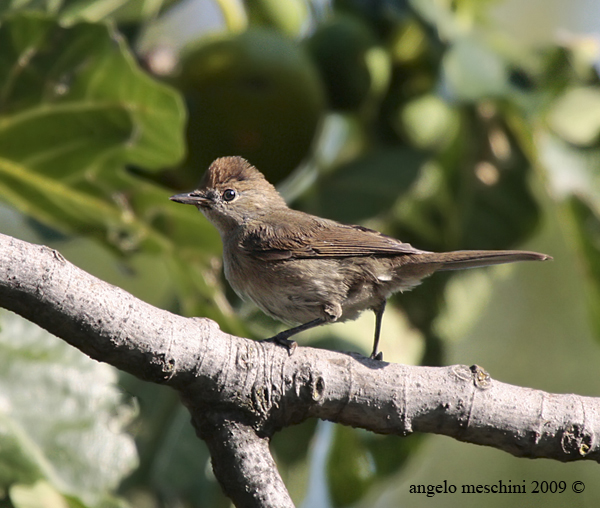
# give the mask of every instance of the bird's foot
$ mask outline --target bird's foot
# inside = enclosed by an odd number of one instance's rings
[[[290,357],[293,354],[297,346],[297,342],[289,339],[284,336],[281,336],[281,334],[278,334],[270,338],[264,339],[260,342],[271,342],[282,346],[287,348]]]

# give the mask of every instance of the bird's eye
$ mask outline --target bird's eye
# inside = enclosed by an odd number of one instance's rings
[[[233,200],[237,195],[236,191],[232,189],[227,189],[223,192],[222,196],[224,201],[229,202]]]

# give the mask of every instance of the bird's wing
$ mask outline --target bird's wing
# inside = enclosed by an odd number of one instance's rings
[[[302,221],[292,222],[293,226],[288,223],[270,224],[263,224],[248,231],[241,243],[242,248],[255,257],[267,260],[299,259],[314,258],[334,258],[376,256],[390,256],[402,254],[421,254],[425,252],[414,248],[409,244],[364,227],[344,225],[339,223],[318,218],[307,219],[305,215]]]

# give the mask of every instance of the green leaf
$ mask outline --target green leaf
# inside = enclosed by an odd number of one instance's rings
[[[190,414],[182,405],[176,393],[170,388],[145,382],[124,373],[121,385],[139,401],[140,416],[136,421],[136,441],[140,456],[140,467],[123,483],[122,490],[127,491],[145,489],[149,494],[153,493],[158,499],[169,499],[172,506],[183,503],[198,508],[213,508],[230,506],[213,474],[208,450],[204,442],[198,439],[190,422]]]
[[[69,24],[82,21],[97,22],[109,18],[114,19],[120,22],[129,22],[142,21],[154,18],[159,12],[166,0],[70,0],[62,11],[60,17],[62,23]]]
[[[0,153],[3,158],[22,164],[30,170],[40,172],[49,177],[65,179],[77,175],[100,162],[105,157],[115,158],[117,149],[129,140],[133,125],[130,115],[119,106],[106,105],[62,104],[54,106],[50,111],[44,108],[33,108],[9,118],[0,118]]]
[[[401,112],[399,119],[402,125],[402,129],[416,146],[422,149],[433,149],[448,144],[458,132],[459,126],[458,114],[447,103],[437,96],[429,94],[417,98],[407,103]]]
[[[592,147],[582,150],[558,137],[547,133],[538,136],[542,160],[547,170],[548,180],[555,196],[565,199],[571,214],[571,224],[576,243],[579,260],[586,274],[586,289],[590,321],[596,336],[600,339],[600,211],[598,204],[600,199],[600,180],[598,170],[600,158],[600,148]]]
[[[575,231],[580,249],[580,258],[587,275],[587,299],[591,323],[596,336],[600,341],[600,209],[597,203],[592,204],[577,196],[572,196],[569,201],[574,220]]]
[[[0,316],[0,421],[0,488],[6,488],[13,484],[29,484],[39,480],[47,481],[57,492],[81,498],[84,502],[92,505],[107,497],[137,464],[137,456],[133,439],[123,430],[133,415],[131,407],[123,405],[121,395],[116,386],[116,373],[111,367],[91,360],[73,348],[34,325],[7,311],[1,311]]]
[[[300,36],[308,21],[308,6],[303,0],[254,0],[245,3],[250,20],[253,25],[263,25],[273,27],[285,34],[291,37],[296,37]]]
[[[56,13],[62,6],[64,0],[9,0],[7,1],[0,2],[0,15],[10,12],[15,12],[21,10],[37,10],[48,13]]]
[[[360,108],[368,97],[372,83],[371,69],[368,64],[367,59],[368,52],[375,45],[375,38],[364,21],[352,16],[337,16],[319,25],[317,30],[306,40],[306,46],[320,72],[328,97],[329,106],[334,110],[351,111]]]
[[[364,443],[374,462],[378,477],[382,478],[395,473],[401,469],[406,463],[408,459],[418,448],[423,441],[423,435],[413,434],[405,437],[391,436],[385,436],[372,433],[363,435]]]
[[[393,148],[381,148],[339,167],[333,172],[325,176],[317,184],[314,213],[345,222],[358,222],[389,209],[393,203],[407,191],[415,180],[425,159],[424,153],[405,147],[395,147]]]
[[[278,461],[288,466],[306,459],[310,447],[310,443],[313,438],[317,422],[314,418],[305,421],[298,425],[294,425],[283,429],[274,435],[271,441],[271,446],[275,454]]]
[[[90,22],[97,22],[105,19],[120,8],[129,3],[129,0],[73,0],[61,11],[61,21],[66,24],[71,24],[75,22],[85,21]]]
[[[109,25],[82,23],[66,26],[50,16],[32,12],[11,13],[0,27],[0,149],[0,198],[30,217],[62,233],[95,237],[117,254],[160,254],[162,262],[170,271],[171,294],[178,297],[174,307],[189,315],[204,315],[218,319],[225,329],[240,329],[219,289],[219,280],[210,265],[211,257],[221,252],[218,234],[192,207],[183,207],[167,200],[171,192],[141,176],[176,164],[183,154],[184,109],[178,93],[148,76],[137,66],[124,41]],[[181,267],[187,267],[187,276],[181,276]],[[129,166],[137,166],[135,171],[128,171]]]
[[[333,439],[327,463],[327,475],[329,483],[329,489],[333,505],[337,507],[348,506],[363,498],[376,482],[384,479],[388,476],[397,472],[405,465],[408,458],[415,452],[422,441],[422,437],[417,435],[405,437],[379,435],[359,429],[355,429],[339,425],[335,425]]]
[[[10,500],[15,508],[69,508],[68,501],[47,482],[39,481],[32,485],[16,484],[11,486],[9,492]]]
[[[592,147],[582,150],[558,137],[547,132],[542,132],[537,135],[541,161],[547,170],[548,181],[555,196],[561,199],[574,194],[588,203],[594,203],[600,201],[600,181],[598,168],[600,163],[600,147]]]
[[[347,506],[359,500],[365,495],[375,478],[375,464],[371,455],[359,436],[362,431],[339,425],[334,428],[334,437],[327,464],[327,473],[333,506],[340,507]]]
[[[26,165],[32,169],[61,177],[82,177],[84,172],[92,170],[109,156],[113,165],[132,164],[155,170],[175,163],[183,157],[183,107],[179,96],[167,87],[152,80],[138,68],[120,36],[106,25],[82,23],[66,28],[52,18],[36,13],[25,13],[11,16],[0,27],[0,46],[3,50],[0,66],[0,144],[0,155]]]
[[[570,89],[554,103],[548,118],[551,128],[560,136],[567,141],[576,145],[585,147],[594,144],[600,137],[600,87],[578,87]]]
[[[186,98],[189,115],[187,130],[188,154],[184,173],[178,172],[178,178],[185,178],[185,186],[192,186],[197,183],[200,173],[217,157],[233,154],[243,156],[260,169],[270,182],[276,183],[286,176],[307,157],[319,126],[324,106],[323,89],[316,70],[308,57],[296,43],[272,30],[262,29],[251,29],[238,34],[229,33],[200,39],[183,53],[177,83]]]
[[[4,12],[14,12],[26,10],[36,10],[59,16],[61,23],[68,25],[81,21],[94,22],[110,19],[122,22],[131,22],[148,20],[156,16],[166,0],[13,0],[0,3],[0,15]]]
[[[243,5],[238,0],[214,0],[220,9],[225,25],[230,32],[242,32],[248,28],[248,24],[247,15]]]
[[[126,252],[143,247],[155,251],[168,250],[169,246],[165,238],[155,232],[144,223],[122,209],[116,204],[96,198],[53,179],[45,177],[22,166],[0,158],[0,193],[7,202],[24,213],[64,232],[85,234],[98,237],[105,242]]]
[[[506,248],[516,245],[521,242],[533,232],[539,220],[539,208],[529,188],[528,177],[531,168],[525,159],[518,164],[509,168],[493,168],[499,172],[498,182],[492,183],[485,180],[484,173],[486,166],[475,168],[475,177],[472,183],[474,189],[467,206],[463,208],[464,214],[461,245],[469,249]]]
[[[508,73],[505,65],[498,53],[487,47],[483,41],[473,38],[464,38],[457,41],[445,54],[442,65],[447,85],[451,94],[459,100],[468,101],[474,101],[503,95],[508,92]]]
[[[491,122],[465,108],[460,132],[455,142],[442,153],[435,162],[428,164],[414,192],[401,202],[398,211],[400,223],[394,235],[420,248],[436,251],[463,249],[493,249],[510,248],[527,238],[533,231],[539,219],[539,209],[529,186],[530,164],[514,132],[506,126],[503,118],[499,116]],[[476,146],[481,146],[481,154],[473,155]]]
[[[183,154],[183,108],[179,96],[173,91],[149,78],[137,66],[120,37],[107,26],[84,23],[66,28],[50,17],[37,13],[12,14],[0,27],[0,45],[3,49],[0,68],[0,197],[30,216],[63,232],[93,235],[123,252],[146,247],[152,251],[169,250],[167,239],[152,229],[127,200],[126,192],[133,195],[140,186],[147,190],[153,186],[136,178],[123,178],[123,168],[128,163],[154,170],[177,162]],[[152,195],[154,206],[168,207],[168,192],[154,185]],[[147,213],[147,202],[142,212]]]

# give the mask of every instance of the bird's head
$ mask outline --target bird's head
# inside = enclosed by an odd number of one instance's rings
[[[287,205],[274,186],[267,181],[261,172],[244,159],[236,156],[218,158],[212,163],[204,175],[197,189],[191,192],[170,196],[171,200],[179,203],[195,205],[217,228],[221,233],[225,233],[233,228],[270,213]]]

